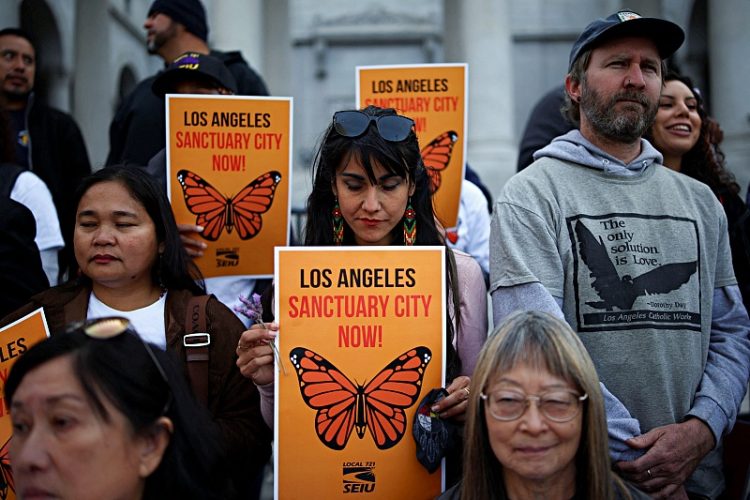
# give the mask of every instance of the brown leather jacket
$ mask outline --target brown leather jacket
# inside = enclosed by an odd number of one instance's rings
[[[272,434],[261,418],[258,392],[253,383],[242,375],[236,365],[236,346],[244,328],[240,320],[225,306],[212,296],[206,305],[207,328],[211,336],[208,390],[208,410],[219,427],[227,445],[228,455],[227,466],[242,466],[241,475],[249,479],[261,472],[270,455]],[[0,327],[8,324],[43,306],[51,335],[60,331],[70,322],[86,320],[90,290],[88,286],[77,284],[65,284],[45,291],[32,297],[29,303],[0,320]],[[165,310],[166,333],[168,350],[185,363],[185,354],[182,342],[187,304],[192,294],[186,290],[169,290]]]

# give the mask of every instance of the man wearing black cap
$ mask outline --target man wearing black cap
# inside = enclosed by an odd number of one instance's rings
[[[622,475],[659,499],[687,494],[714,499],[724,490],[720,441],[733,425],[747,385],[750,366],[750,324],[732,271],[726,220],[721,207],[707,186],[662,167],[662,157],[642,136],[654,119],[662,86],[664,60],[680,47],[685,35],[675,23],[622,11],[589,24],[572,47],[565,85],[568,115],[580,128],[558,137],[534,155],[536,162],[506,183],[493,214],[491,240],[491,289],[495,324],[514,309],[542,309],[562,316],[576,329],[591,355],[601,379],[610,392],[607,407],[610,437],[610,452]]]
[[[163,71],[153,81],[152,92],[160,100],[162,107],[165,94],[235,95],[237,91],[237,84],[229,69],[218,59],[211,56],[195,52],[187,52],[180,55]],[[230,464],[238,499],[256,498],[259,493],[265,464],[269,457],[268,450],[257,449],[250,453],[242,453],[243,443],[229,443],[232,459]],[[206,290],[233,311],[242,304],[239,299],[239,295],[250,296],[253,291],[261,292],[263,288],[269,284],[271,280],[257,280],[244,276],[222,276],[205,279]],[[191,257],[201,257],[206,246],[204,242],[192,236],[203,229],[193,224],[177,224],[184,247]],[[146,170],[166,191],[166,182],[167,168],[165,147],[148,162]],[[236,313],[239,319],[249,326],[248,318]]]
[[[154,0],[144,24],[147,34],[147,48],[150,54],[159,55],[167,66],[180,55],[188,51],[211,55],[226,65],[237,84],[237,93],[241,95],[269,95],[265,84],[258,74],[250,68],[239,51],[223,52],[210,50],[207,45],[208,27],[205,10],[200,0]],[[105,164],[130,163],[144,165],[159,151],[165,147],[165,119],[163,102],[153,94],[151,88],[157,74],[140,82],[119,108],[110,126],[110,150]]]
[[[231,95],[236,94],[236,83],[232,75],[219,59],[193,52],[188,52],[176,58],[154,81],[152,90],[162,100],[167,93],[180,94]],[[253,293],[261,293],[271,280],[257,280],[243,276],[223,276],[204,279],[207,290],[234,312],[243,305],[238,296],[249,296]],[[200,239],[192,237],[204,229],[192,224],[178,224],[186,251],[192,257],[201,257],[206,246]],[[166,191],[166,177],[167,173],[166,152],[164,147],[147,163],[146,170]],[[248,327],[252,324],[244,315],[237,313],[238,318]]]

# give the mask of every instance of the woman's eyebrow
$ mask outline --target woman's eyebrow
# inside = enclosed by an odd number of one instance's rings
[[[385,181],[395,177],[401,178],[401,176],[395,173],[388,173],[383,175],[377,180],[381,181]]]
[[[366,178],[363,176],[358,174],[347,172],[342,172],[340,175],[343,177],[347,177],[352,178],[356,180],[363,180]]]

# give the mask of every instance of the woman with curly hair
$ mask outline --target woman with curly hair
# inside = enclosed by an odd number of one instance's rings
[[[717,122],[707,115],[702,97],[689,78],[670,71],[665,76],[657,114],[654,122],[646,137],[664,156],[663,164],[669,168],[689,176],[709,186],[721,203],[725,211],[727,218],[734,270],[746,309],[750,306],[750,232],[750,213],[739,195],[740,189],[732,173],[725,168],[724,155],[719,146],[721,132]]]

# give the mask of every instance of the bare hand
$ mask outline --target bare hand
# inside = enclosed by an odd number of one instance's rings
[[[190,224],[177,224],[177,227],[180,234],[180,238],[184,248],[189,256],[193,258],[204,256],[203,250],[207,248],[207,244],[191,236],[194,234],[199,234],[205,229],[201,226]]]
[[[269,323],[264,325],[258,324],[253,325],[241,335],[236,351],[238,358],[236,363],[243,376],[252,379],[256,385],[265,385],[271,383],[275,380],[274,365],[274,351],[269,343],[275,340],[278,330],[278,323]]]
[[[704,456],[714,447],[714,437],[707,425],[697,418],[690,418],[684,422],[657,427],[644,434],[626,441],[628,445],[634,448],[648,450],[644,455],[635,460],[627,462],[619,462],[615,465],[621,472],[624,478],[634,483],[641,489],[658,499],[675,498],[682,498],[683,482],[690,476]]]
[[[453,380],[451,384],[445,390],[450,394],[430,408],[435,412],[439,414],[441,418],[453,418],[462,422],[465,418],[465,413],[468,405],[470,380],[468,376],[459,376]]]

